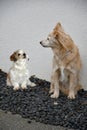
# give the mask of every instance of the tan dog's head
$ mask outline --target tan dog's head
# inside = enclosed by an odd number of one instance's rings
[[[28,55],[22,50],[18,50],[16,51],[10,56],[10,60],[15,62],[21,59],[21,60],[24,59],[28,59],[29,61]]]
[[[57,23],[57,24],[53,30],[52,33],[49,34],[47,38],[47,39],[41,41],[40,44],[44,47],[46,47],[57,48],[61,46],[66,49],[68,49],[68,50],[72,48],[70,42],[73,42],[69,35],[66,34],[63,29],[61,23]]]

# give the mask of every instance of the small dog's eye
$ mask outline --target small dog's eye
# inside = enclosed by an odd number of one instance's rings
[[[19,56],[20,56],[19,52],[18,55]]]

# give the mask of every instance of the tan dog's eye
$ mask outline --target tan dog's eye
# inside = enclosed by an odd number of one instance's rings
[[[46,39],[49,40],[49,38]]]

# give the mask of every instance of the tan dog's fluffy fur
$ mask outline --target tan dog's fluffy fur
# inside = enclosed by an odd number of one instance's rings
[[[48,35],[47,39],[40,42],[40,44],[44,47],[51,47],[51,50],[52,48],[54,54],[53,61],[53,66],[52,71],[51,82],[50,93],[54,93],[50,96],[53,98],[55,98],[59,97],[59,90],[60,90],[67,95],[68,95],[68,98],[73,99],[75,98],[75,94],[76,95],[78,90],[81,89],[81,85],[79,83],[79,75],[81,67],[81,62],[78,48],[77,47],[74,43],[70,36],[64,32],[64,31],[60,23],[58,23],[53,30],[53,32],[52,33]]]

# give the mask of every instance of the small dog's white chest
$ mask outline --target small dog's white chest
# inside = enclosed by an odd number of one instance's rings
[[[63,82],[65,78],[64,69],[63,65],[61,68],[60,66],[60,81]]]

